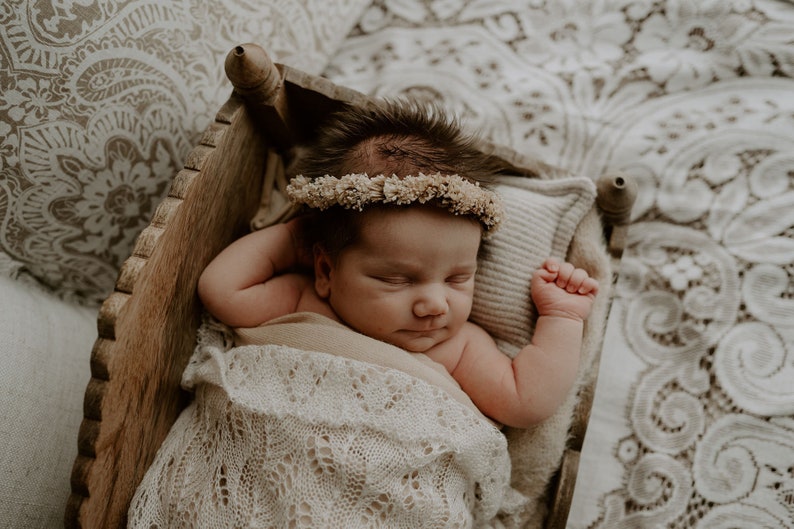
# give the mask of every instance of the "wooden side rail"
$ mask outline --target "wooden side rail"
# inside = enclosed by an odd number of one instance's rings
[[[201,271],[219,250],[241,234],[259,204],[264,157],[256,156],[265,140],[248,115],[240,98],[232,98],[221,110],[174,179],[168,196],[161,202],[149,226],[140,234],[133,252],[121,268],[114,292],[106,300],[99,311],[98,337],[91,355],[91,377],[84,398],[84,419],[79,430],[78,451],[71,478],[71,491],[64,522],[69,528],[112,528],[126,526],[126,512],[130,499],[165,436],[185,403],[179,385],[181,374],[193,350],[196,330],[200,322],[200,307],[194,289]],[[234,204],[233,209],[212,204]]]

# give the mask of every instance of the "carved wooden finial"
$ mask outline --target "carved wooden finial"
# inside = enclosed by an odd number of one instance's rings
[[[613,225],[629,224],[632,208],[637,196],[638,188],[635,178],[623,172],[610,172],[600,177],[597,182],[597,203],[606,221]]]
[[[225,71],[235,90],[247,100],[254,100],[269,105],[278,95],[281,82],[281,75],[275,65],[262,47],[252,42],[235,46],[227,55],[225,62]]]

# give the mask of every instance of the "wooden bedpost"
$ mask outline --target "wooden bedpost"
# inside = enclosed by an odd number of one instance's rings
[[[279,149],[286,149],[295,144],[295,139],[289,117],[290,113],[287,104],[287,98],[284,92],[283,72],[272,61],[263,48],[256,44],[248,43],[236,46],[227,55],[225,62],[225,71],[237,94],[243,98],[257,125],[261,127]]]
[[[608,243],[608,248],[613,257],[621,257],[625,245],[627,228],[630,221],[631,211],[638,192],[638,186],[634,177],[622,172],[607,172],[597,180],[597,205],[609,231],[606,235]]]

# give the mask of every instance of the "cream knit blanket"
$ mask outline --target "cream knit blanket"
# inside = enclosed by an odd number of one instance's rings
[[[136,493],[129,510],[129,527],[315,527],[470,527],[511,526],[515,514],[525,505],[525,498],[510,488],[510,465],[505,438],[493,424],[481,415],[450,376],[425,358],[366,337],[317,314],[297,314],[253,330],[240,330],[236,340],[270,344],[231,346],[229,337],[205,324],[200,331],[199,345],[183,377],[183,385],[195,391],[195,400],[179,417]]]

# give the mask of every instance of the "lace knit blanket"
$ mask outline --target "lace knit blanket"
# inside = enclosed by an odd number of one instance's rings
[[[256,329],[253,340],[268,340],[272,344],[232,346],[230,335],[206,324],[200,329],[199,344],[183,377],[183,385],[195,392],[195,399],[177,420],[135,495],[129,511],[129,527],[408,527],[472,527],[511,526],[526,499],[509,487],[510,465],[505,436],[480,414],[450,377],[419,357],[354,332],[319,315],[299,314]],[[243,330],[235,343],[253,339]]]

